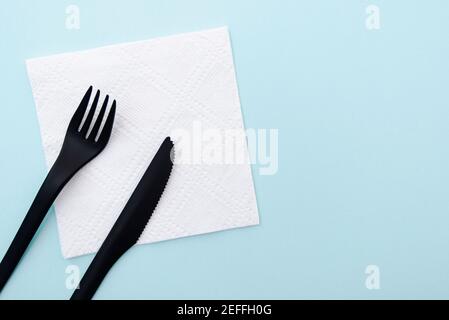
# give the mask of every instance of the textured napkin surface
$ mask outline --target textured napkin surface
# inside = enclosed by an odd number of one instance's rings
[[[58,227],[63,257],[69,258],[97,251],[132,193],[164,138],[179,128],[189,128],[198,121],[205,127],[223,130],[232,129],[244,130],[238,94],[229,35],[226,28],[210,30],[100,48],[84,51],[28,60],[27,67],[38,116],[43,146],[47,164],[49,169],[59,153],[68,123],[83,95],[89,86],[102,90],[100,101],[108,94],[117,101],[117,113],[112,136],[106,149],[78,173],[64,189],[55,204]],[[165,191],[151,219],[139,241],[142,244],[257,224],[259,220],[251,172],[249,164],[181,164],[175,166]]]

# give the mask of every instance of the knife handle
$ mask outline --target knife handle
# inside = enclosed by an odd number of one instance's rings
[[[46,178],[40,188],[25,217],[21,225],[0,264],[0,293],[18,264],[46,215],[52,204],[60,192],[71,176],[66,169],[61,166],[61,160],[58,158],[50,170]]]
[[[96,291],[109,271],[115,263],[128,249],[134,245],[136,240],[125,236],[126,229],[123,224],[120,224],[118,220],[107,237],[85,273],[78,287],[73,294],[70,300],[91,300]]]

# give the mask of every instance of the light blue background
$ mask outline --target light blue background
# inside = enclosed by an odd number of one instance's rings
[[[445,0],[420,1],[342,0],[238,0],[90,1],[13,0],[0,4],[0,144],[0,255],[5,252],[46,172],[34,104],[23,61],[28,58],[228,25],[231,33],[245,123],[248,128],[279,128],[279,173],[273,176],[261,176],[253,169],[261,219],[261,226],[136,247],[117,263],[97,293],[96,298],[178,299],[191,298],[298,298],[449,298],[449,23],[449,2]],[[65,267],[77,263],[83,272],[93,256],[64,260],[60,252],[55,217],[52,210],[20,265],[0,296],[4,299],[23,298],[66,299],[73,293],[65,287]],[[74,3],[81,8],[81,30],[71,32],[65,28],[65,7]],[[365,8],[370,4],[379,5],[381,12],[381,30],[369,32],[365,26]],[[379,265],[381,273],[381,290],[370,291],[365,288],[365,267],[370,264]]]

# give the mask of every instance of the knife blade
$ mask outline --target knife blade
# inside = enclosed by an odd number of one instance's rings
[[[163,142],[137,186],[102,245],[83,277],[78,287],[72,296],[70,300],[90,300],[94,295],[103,280],[116,261],[130,248],[136,243],[144,230],[163,193],[171,173],[173,165],[171,158],[171,152],[173,148],[173,143],[168,136]]]

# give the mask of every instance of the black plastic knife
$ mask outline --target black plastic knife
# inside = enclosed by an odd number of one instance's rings
[[[169,137],[163,142],[130,198],[124,208],[83,277],[79,285],[72,296],[70,300],[87,300],[91,299],[110,269],[119,258],[130,248],[137,242],[158,203],[163,192],[172,170],[173,164],[171,160],[171,152],[173,148],[173,143]]]

